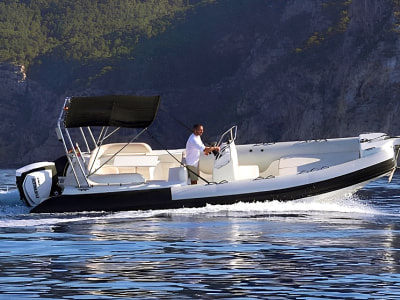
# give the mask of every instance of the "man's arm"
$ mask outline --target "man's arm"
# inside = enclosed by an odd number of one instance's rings
[[[203,151],[205,155],[207,155],[213,151],[215,151],[215,150],[219,152],[220,151],[220,147],[205,147],[205,149]]]

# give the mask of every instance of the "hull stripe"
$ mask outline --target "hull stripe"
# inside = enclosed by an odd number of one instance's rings
[[[32,213],[68,212],[87,211],[113,211],[136,210],[161,209],[169,209],[187,207],[200,207],[210,204],[231,204],[239,202],[249,202],[275,200],[286,201],[299,199],[323,194],[355,185],[377,178],[390,172],[395,166],[394,159],[390,159],[378,164],[344,175],[327,180],[278,190],[249,193],[192,199],[172,200],[171,192],[171,188],[166,188],[103,193],[70,195],[62,195],[47,199],[31,210]]]

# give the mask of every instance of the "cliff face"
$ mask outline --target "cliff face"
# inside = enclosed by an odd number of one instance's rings
[[[17,166],[22,163],[28,163],[36,161],[37,159],[44,160],[52,159],[47,155],[59,151],[53,147],[53,143],[48,143],[49,137],[56,139],[53,133],[57,116],[54,110],[54,100],[58,97],[52,93],[44,86],[40,83],[32,81],[26,75],[24,66],[20,66],[2,63],[0,66],[0,76],[1,80],[0,87],[1,92],[0,101],[0,117],[1,121],[0,130],[0,168]]]
[[[398,1],[368,0],[338,1],[295,0],[283,1],[234,1],[224,0],[198,10],[179,25],[159,36],[140,44],[135,53],[135,60],[113,62],[109,71],[93,77],[89,85],[64,82],[55,89],[53,82],[57,70],[54,64],[33,65],[26,76],[21,68],[3,63],[0,67],[0,115],[2,122],[0,128],[0,167],[21,165],[38,160],[54,159],[61,154],[61,146],[56,140],[54,129],[64,96],[118,93],[156,94],[162,95],[162,110],[150,129],[166,147],[183,147],[188,133],[175,119],[189,125],[199,122],[204,123],[208,140],[215,140],[219,134],[235,123],[239,126],[239,143],[245,143],[351,136],[364,132],[380,131],[395,135],[400,133],[399,121],[400,69],[400,5]]]
[[[276,43],[270,42],[269,36],[261,36],[259,44],[252,49],[253,54],[242,68],[243,79],[239,81],[245,96],[243,101],[239,101],[238,117],[243,120],[242,128],[261,139],[266,132],[268,137],[276,140],[301,139],[355,135],[367,131],[382,131],[394,134],[398,133],[398,122],[395,116],[398,112],[398,59],[398,34],[393,31],[393,7],[385,1],[360,1],[345,2],[334,19],[329,16],[329,2],[324,5],[316,5],[314,1],[294,1],[285,8],[281,16],[281,23],[285,24],[289,23],[296,24],[294,20],[300,16],[304,20],[308,16],[310,21],[298,34],[297,40],[284,32],[277,33],[280,38]],[[265,128],[260,130],[260,125]]]

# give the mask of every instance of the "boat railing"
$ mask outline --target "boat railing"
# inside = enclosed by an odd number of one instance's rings
[[[225,139],[229,140],[230,141],[234,141],[236,140],[237,132],[237,125],[235,125],[223,133],[218,141],[217,146],[220,146]]]

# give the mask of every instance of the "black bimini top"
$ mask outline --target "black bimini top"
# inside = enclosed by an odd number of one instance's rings
[[[93,126],[110,126],[132,128],[147,128],[154,120],[159,106],[160,96],[145,96],[123,95],[108,95],[106,96],[80,97],[72,97],[69,102],[64,120],[64,126],[67,128]]]

